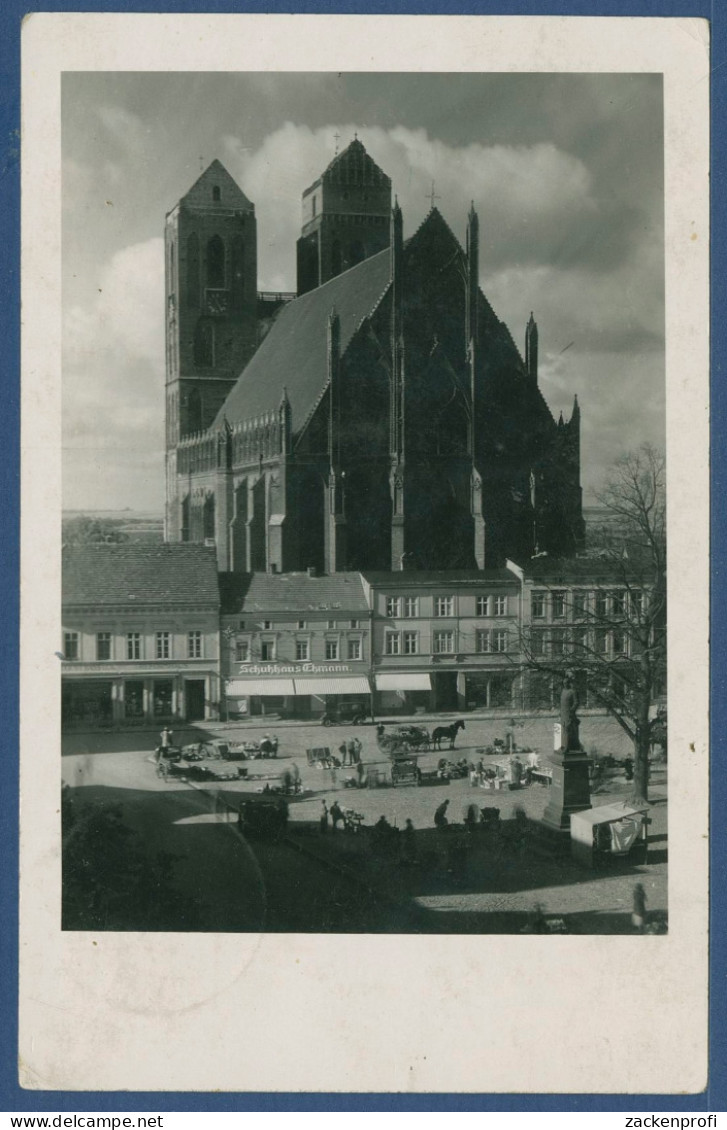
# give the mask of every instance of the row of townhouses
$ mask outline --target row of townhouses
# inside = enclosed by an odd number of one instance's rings
[[[325,711],[356,703],[377,716],[426,712],[552,709],[560,690],[559,666],[568,662],[580,683],[582,704],[588,705],[587,653],[614,658],[627,654],[630,644],[627,626],[645,593],[624,580],[623,569],[590,558],[561,561],[543,558],[488,571],[295,573],[219,574],[213,546],[182,544],[96,544],[63,549],[62,704],[64,726],[156,724],[170,721],[233,720],[261,716],[319,718]]]

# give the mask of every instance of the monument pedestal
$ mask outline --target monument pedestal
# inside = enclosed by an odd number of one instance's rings
[[[570,836],[570,814],[591,808],[589,773],[591,760],[583,750],[569,751],[561,751],[552,753],[550,760],[553,767],[552,781],[549,792],[549,799],[541,821],[548,830]]]

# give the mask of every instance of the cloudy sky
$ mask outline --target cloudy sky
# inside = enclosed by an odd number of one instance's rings
[[[65,74],[63,81],[64,506],[71,508],[162,510],[164,491],[164,337],[163,218],[215,156],[221,160],[257,207],[259,290],[294,290],[301,193],[334,157],[337,132],[342,149],[356,133],[391,179],[404,215],[405,238],[426,216],[431,182],[435,181],[436,205],[463,242],[466,212],[472,199],[481,219],[480,285],[522,350],[525,324],[532,309],[540,329],[540,385],[554,413],[569,416],[575,392],[583,411],[582,478],[588,503],[612,460],[646,440],[664,446],[663,190],[662,86],[659,75],[407,75],[124,73]]]

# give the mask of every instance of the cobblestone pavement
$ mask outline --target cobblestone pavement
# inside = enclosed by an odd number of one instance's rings
[[[402,930],[498,933],[519,932],[537,903],[550,916],[564,919],[569,930],[587,933],[629,933],[633,888],[638,881],[644,885],[650,917],[664,920],[667,908],[667,819],[665,766],[653,765],[649,862],[644,866],[617,865],[607,871],[592,872],[568,858],[554,858],[529,841],[526,846],[471,837],[457,857],[455,846],[465,835],[439,835],[433,828],[434,809],[447,796],[452,824],[461,824],[469,803],[498,808],[506,828],[519,807],[532,822],[539,821],[547,802],[547,788],[537,785],[511,792],[473,789],[467,780],[453,780],[448,786],[353,789],[344,786],[350,769],[332,771],[308,766],[305,749],[326,744],[335,751],[342,740],[355,736],[362,740],[366,767],[387,766],[376,744],[373,727],[279,727],[280,759],[245,763],[252,780],[204,785],[210,807],[235,809],[245,796],[256,795],[268,784],[276,784],[281,772],[294,761],[300,769],[305,792],[290,803],[291,837],[310,860],[310,878],[320,904],[321,864],[336,870],[337,910],[320,910],[318,929],[364,930],[366,891],[377,892],[391,907],[391,923]],[[131,736],[138,742],[143,735],[88,735],[68,737],[63,764],[63,780],[74,786],[93,785],[158,792],[171,787],[156,778],[149,748],[125,749]],[[418,861],[412,865],[372,854],[369,836],[338,832],[322,836],[318,830],[322,799],[359,812],[368,827],[382,815],[400,829],[409,817],[416,831]],[[294,923],[287,927],[281,910],[267,927],[305,929],[304,863],[257,844],[251,845],[283,908],[285,882],[291,890]],[[623,756],[629,751],[625,736],[611,719],[587,716],[580,730],[586,750]],[[478,757],[477,749],[504,735],[507,723],[468,719],[453,756]],[[552,716],[526,720],[513,731],[519,746],[537,746],[544,755],[552,745]],[[592,800],[596,805],[628,797],[630,789],[620,770],[608,777]],[[349,887],[361,889],[361,912],[344,923],[338,875],[349,876]],[[277,728],[244,726],[226,737],[259,737]],[[436,765],[439,753],[424,753],[419,764],[425,770]],[[379,913],[368,929],[384,929]],[[407,906],[416,913],[405,922],[401,912]],[[191,735],[176,734],[177,741],[192,740]],[[99,757],[93,746],[107,750]],[[499,759],[485,754],[486,763]]]

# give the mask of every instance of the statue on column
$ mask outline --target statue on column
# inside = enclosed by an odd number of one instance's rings
[[[561,746],[563,752],[578,751],[582,749],[579,738],[579,729],[580,721],[577,714],[577,708],[579,704],[577,692],[574,687],[572,675],[568,674],[565,678],[560,701]]]

